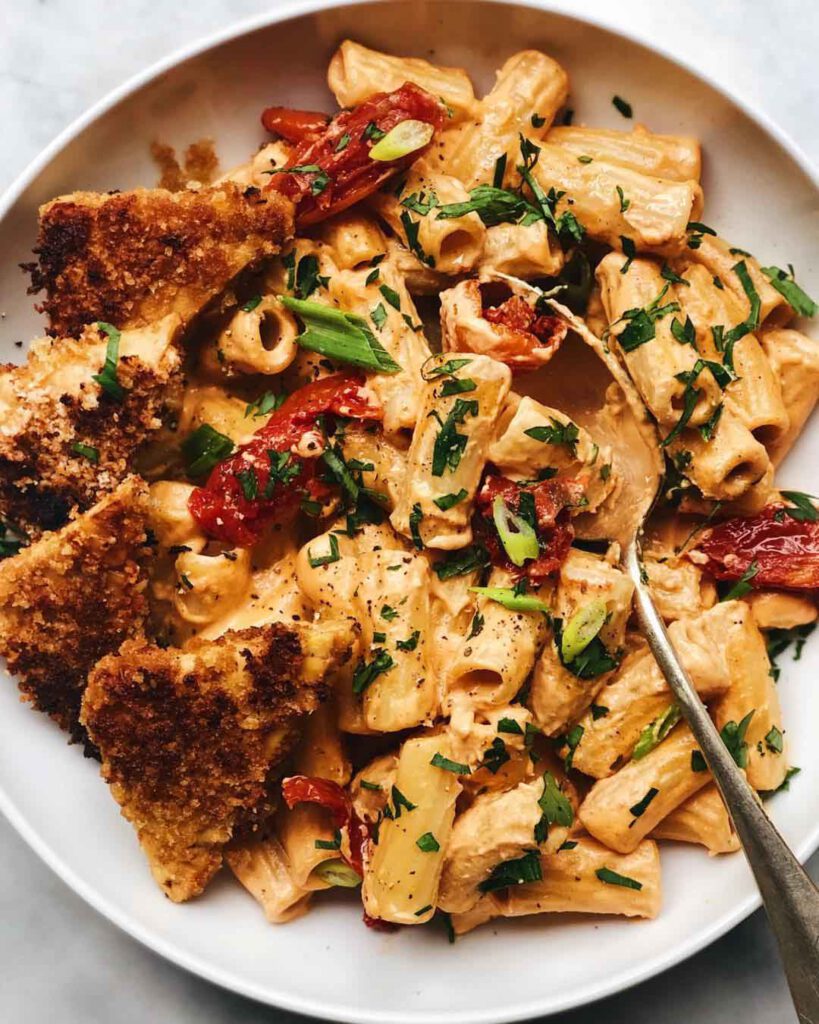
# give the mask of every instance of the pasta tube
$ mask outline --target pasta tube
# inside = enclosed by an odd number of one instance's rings
[[[388,435],[414,426],[422,398],[420,382],[421,368],[431,354],[417,311],[403,280],[389,256],[378,267],[378,278],[367,283],[372,276],[370,269],[339,271],[331,277],[328,286],[328,294],[333,303],[346,311],[359,314],[370,322],[378,341],[402,369],[394,374],[376,374],[369,377],[368,384],[378,396],[384,408],[384,430]]]
[[[508,394],[511,376],[507,366],[486,356],[476,355],[457,368],[457,380],[452,373],[444,372],[447,362],[437,361],[426,366],[426,379],[417,413],[417,424],[409,451],[407,470],[391,520],[396,532],[411,538],[415,527],[421,543],[426,547],[447,550],[464,547],[473,540],[470,522],[473,500],[479,484],[498,414]]]
[[[651,838],[672,840],[703,845],[711,855],[735,852],[740,849],[741,845],[728,812],[716,786],[709,785],[691,797],[662,820],[651,833]]]
[[[287,855],[278,839],[273,837],[261,840],[256,839],[240,844],[233,844],[225,850],[224,857],[234,875],[261,906],[269,922],[278,924],[290,921],[306,912],[310,902],[310,892],[299,887],[293,879]]]
[[[760,300],[759,323],[764,327],[775,327],[784,326],[793,318],[793,312],[786,300],[773,286],[762,272],[758,261],[748,254],[731,247],[727,241],[711,233],[701,233],[693,228],[693,234],[697,240],[696,248],[689,246],[686,255],[694,261],[702,264],[712,276],[719,278],[721,282],[734,296],[741,305],[743,321],[750,312],[750,301],[734,268],[739,261],[743,261],[746,265],[751,281]]]
[[[744,735],[737,735],[735,755],[746,769],[748,781],[756,790],[776,790],[785,779],[788,765],[786,745],[782,727],[782,716],[776,685],[772,676],[764,637],[755,624],[749,609],[741,642],[731,643],[729,649],[732,672],[732,685],[714,706],[713,711],[716,724],[722,730],[738,729]],[[743,730],[741,724],[750,715]]]
[[[573,765],[579,770],[598,779],[609,776],[639,748],[649,750],[676,719],[673,697],[652,655],[646,649],[639,649],[626,660],[618,673],[595,697],[595,707],[578,721],[583,733],[573,754]],[[740,602],[725,602],[698,616],[679,620],[670,626],[669,635],[680,658],[702,699],[709,700],[727,693],[735,678],[731,652],[734,646],[743,642],[751,617],[746,607]]]
[[[630,613],[633,585],[622,571],[596,555],[572,549],[562,567],[557,592],[555,616],[560,618],[564,632],[576,615],[598,603],[605,609],[605,620],[594,640],[610,655],[616,657],[624,642],[626,622]],[[537,725],[548,735],[558,734],[590,705],[607,677],[605,666],[595,675],[564,665],[554,637],[545,646],[536,664],[532,678],[529,702]],[[613,659],[609,671],[618,663]]]
[[[284,308],[277,296],[266,296],[251,309],[240,309],[234,314],[226,328],[220,333],[217,344],[223,364],[244,373],[274,375],[286,369],[295,359],[298,349],[296,338],[299,332],[295,317]]]
[[[781,386],[763,349],[755,335],[749,333],[731,345],[731,359],[737,379],[728,384],[724,392],[725,401],[754,436],[767,447],[776,445],[779,437],[788,430],[789,416],[782,397]],[[690,286],[677,288],[683,314],[690,317],[695,329],[697,349],[708,358],[723,363],[722,342],[718,348],[715,342],[716,331],[721,327],[725,333],[743,321],[747,312],[730,290],[717,287],[704,266],[693,264],[685,273]]]
[[[542,612],[514,611],[480,593],[475,606],[475,619],[482,624],[477,634],[471,623],[469,633],[461,637],[459,646],[448,657],[444,677],[447,703],[454,701],[457,695],[464,695],[474,707],[485,708],[509,703],[520,689],[534,664],[537,653],[547,634],[546,618]],[[490,588],[509,588],[515,580],[505,569],[494,568],[488,582]]]
[[[643,563],[648,577],[651,594],[658,611],[666,622],[699,615],[716,604],[716,589],[713,583],[705,579],[701,570],[696,565],[672,555],[662,558],[646,557]]]
[[[690,345],[680,343],[672,333],[673,311],[679,307],[675,287],[663,278],[659,264],[647,259],[634,259],[625,274],[622,255],[610,252],[599,264],[596,275],[614,341],[642,398],[659,422],[669,428],[678,422],[685,409],[688,385],[678,375],[691,373],[698,359],[697,351]],[[722,398],[721,388],[711,372],[703,371],[697,376],[696,385],[699,393],[687,420],[693,426],[699,426],[708,421]],[[641,320],[623,316],[636,309],[644,310],[643,316],[652,322],[642,333]]]
[[[430,639],[429,589],[429,565],[423,556],[393,550],[376,550],[358,557],[360,581],[356,597],[365,609],[365,643],[371,645],[369,653],[357,668],[352,681],[353,691],[361,693],[364,720],[368,728],[381,732],[393,732],[430,722],[436,715],[438,704],[437,682],[427,663],[427,650]],[[373,666],[379,670],[374,675]]]
[[[763,331],[760,337],[760,342],[781,388],[782,399],[789,418],[788,428],[767,448],[774,466],[779,464],[798,438],[819,397],[819,346],[814,340],[795,330],[785,329]]]
[[[687,224],[698,217],[702,208],[702,190],[696,181],[676,181],[650,176],[598,159],[586,165],[561,146],[547,143],[541,146],[530,173],[546,194],[551,188],[563,194],[555,207],[557,217],[568,211],[582,224],[589,237],[618,249],[622,247],[622,238],[631,239],[637,251],[670,254],[678,253],[685,245]]]
[[[557,112],[564,104],[568,94],[568,76],[562,67],[546,55],[534,50],[526,50],[511,56],[499,71],[493,89],[481,101],[476,119],[443,134],[439,143],[447,172],[461,180],[468,189],[493,180],[496,161],[518,143],[519,133],[533,134],[532,117],[534,112],[540,120],[536,134],[543,135],[549,128]],[[437,147],[433,141],[433,156]]]
[[[558,276],[566,261],[564,251],[543,219],[530,224],[497,224],[486,229],[483,251],[479,259],[478,270],[480,274],[502,273],[523,279]]]
[[[455,802],[461,788],[456,774],[432,763],[436,756],[447,758],[450,752],[445,734],[432,734],[407,740],[401,750],[392,795],[391,816],[382,821],[377,843],[365,868],[362,895],[366,912],[372,917],[400,924],[423,924],[434,915],[445,851],[449,842],[455,811]]]
[[[437,66],[419,58],[398,57],[369,49],[358,43],[348,39],[342,42],[330,60],[327,73],[328,86],[341,107],[351,107],[359,104],[376,93],[394,91],[406,82],[411,82],[442,98],[452,112],[453,120],[458,120],[471,115],[477,105],[471,81],[463,69]]]
[[[660,857],[656,843],[647,840],[637,843],[631,852],[621,856],[586,836],[578,836],[571,848],[541,856],[542,880],[510,888],[502,895],[494,897],[501,916],[514,917],[547,912],[614,914],[630,917],[654,918],[659,912],[661,903]]]
[[[580,821],[592,836],[617,852],[629,853],[636,849],[644,838],[672,811],[712,780],[709,771],[693,771],[692,756],[698,747],[687,725],[678,725],[667,738],[642,759],[631,761],[614,775],[596,782],[581,805],[579,812]]]
[[[320,238],[331,251],[333,262],[339,270],[359,270],[366,266],[369,272],[372,268],[372,261],[385,253],[387,248],[387,241],[375,218],[364,213],[357,209],[347,210],[320,224]]]
[[[441,205],[466,202],[470,197],[460,180],[432,167],[429,161],[422,159],[413,164],[400,195],[390,191],[377,192],[371,201],[374,208],[399,238],[421,261],[438,272],[451,275],[466,273],[475,267],[483,251],[486,229],[477,213],[471,212],[456,218],[439,218],[431,204]]]
[[[546,141],[567,150],[576,158],[591,158],[582,162],[588,164],[598,160],[626,168],[654,178],[662,178],[673,181],[699,181],[701,172],[701,154],[698,140],[690,136],[664,135],[651,132],[641,125],[636,125],[631,132],[576,126],[554,126],[546,137]]]
[[[472,909],[481,897],[480,885],[488,879],[498,864],[520,856],[538,845],[534,835],[545,814],[539,802],[543,795],[545,783],[542,778],[518,785],[507,792],[489,793],[477,797],[472,806],[457,818],[446,852],[440,886],[438,906],[447,913],[462,913]],[[568,836],[568,827],[564,825],[549,826],[544,842],[543,852],[555,852]]]
[[[768,629],[772,628],[788,630],[815,622],[817,618],[817,607],[812,599],[798,594],[779,591],[765,591],[757,590],[748,594],[744,599],[751,609],[754,621],[759,629]]]
[[[502,418],[498,437],[489,448],[488,459],[506,476],[517,481],[535,478],[540,470],[551,469],[581,482],[588,505],[584,505],[584,512],[595,512],[616,485],[616,474],[612,469],[612,450],[608,445],[598,445],[584,428],[572,423],[571,419],[559,410],[548,407],[527,396],[521,398],[511,414],[507,411]],[[530,431],[556,426],[574,426],[578,437],[569,445],[546,443],[532,436]]]

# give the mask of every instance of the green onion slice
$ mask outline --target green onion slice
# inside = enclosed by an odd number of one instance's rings
[[[520,567],[528,560],[537,558],[539,551],[538,539],[535,531],[530,523],[509,509],[501,495],[497,495],[493,502],[493,518],[500,540],[507,555],[514,565]],[[514,531],[509,527],[514,526]]]
[[[356,314],[307,300],[303,300],[288,296],[281,296],[281,303],[303,321],[304,329],[296,340],[301,347],[321,354],[332,360],[338,360],[376,373],[395,374],[402,370],[371,332],[365,320]]]
[[[348,865],[342,859],[333,859],[322,862],[313,869],[313,874],[333,887],[352,888],[358,887],[361,883],[361,877]]]
[[[561,641],[561,652],[564,662],[570,662],[585,649],[598,634],[605,622],[608,613],[605,602],[599,599],[591,602],[577,611],[568,622],[562,634]]]
[[[470,591],[483,596],[500,604],[511,611],[535,612],[542,612],[548,614],[550,610],[545,601],[528,594],[516,594],[512,588],[492,587],[469,587]]]
[[[384,162],[389,162],[400,159],[428,145],[434,135],[434,126],[430,123],[413,119],[409,119],[399,123],[386,134],[370,149],[369,154],[371,159]]]

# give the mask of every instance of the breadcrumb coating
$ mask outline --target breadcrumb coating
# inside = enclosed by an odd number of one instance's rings
[[[49,318],[49,334],[56,336],[78,336],[85,324],[105,320],[121,329],[144,326],[175,311],[186,324],[244,268],[277,253],[293,233],[293,208],[289,201],[275,194],[263,195],[258,188],[243,188],[232,182],[195,190],[138,189],[133,191],[108,193],[77,192],[54,199],[41,207],[36,249],[37,262],[26,266],[32,275],[30,293],[46,292],[41,308]]]
[[[88,673],[99,659],[117,649],[125,639],[141,631],[148,612],[144,566],[148,488],[143,481],[132,475],[89,511],[0,564],[0,655],[6,659],[9,671],[18,677],[22,698],[49,715],[77,741],[86,737],[79,723],[79,708]]]
[[[221,866],[224,846],[247,819],[271,804],[268,783],[272,772],[297,740],[299,718],[315,709],[328,692],[327,674],[348,654],[349,638],[335,629],[274,624],[229,632],[214,641],[194,639],[183,649],[163,649],[143,639],[127,641],[117,654],[104,658],[91,673],[83,702],[82,721],[102,754],[102,772],[125,817],[134,825],[156,881],[171,900],[180,903],[200,893]]]
[[[121,402],[107,394],[93,378],[104,366],[108,337],[95,325],[85,329],[78,340],[42,338],[32,343],[26,364],[0,366],[0,515],[31,537],[64,526],[73,510],[86,511],[104,494],[116,487],[132,469],[133,458],[140,445],[158,430],[182,384],[181,357],[176,341],[182,321],[173,314],[151,327],[121,333],[116,377],[126,391]]]

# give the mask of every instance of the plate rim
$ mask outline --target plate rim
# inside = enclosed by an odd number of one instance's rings
[[[355,1024],[418,1024],[419,1014],[328,1005],[310,998],[274,993],[225,969],[217,968],[142,924],[84,881],[30,824],[23,812],[0,785],[0,812],[37,855],[82,900],[132,938],[169,962],[222,988],[270,1006],[314,1017]],[[183,63],[221,45],[290,19],[340,7],[362,7],[380,0],[279,0],[275,10],[256,14],[232,22],[171,51],[110,90],[74,119],[16,176],[0,197],[0,221],[4,220],[25,191],[43,171],[81,132],[139,89]],[[702,930],[636,966],[581,988],[545,1008],[535,1001],[507,1008],[503,1012],[423,1011],[426,1024],[496,1024],[555,1014],[590,1004],[633,987],[678,965],[720,938],[762,905],[759,893],[754,891]],[[795,140],[765,112],[702,69],[631,25],[627,29],[600,12],[579,12],[570,0],[479,0],[496,6],[516,6],[556,15],[603,30],[657,54],[704,83],[736,107],[781,148],[792,159],[819,193],[819,169]],[[802,864],[819,848],[819,820],[794,851]],[[476,0],[447,0],[465,5]]]

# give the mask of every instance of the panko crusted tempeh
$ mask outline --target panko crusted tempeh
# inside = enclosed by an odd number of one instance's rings
[[[101,660],[89,677],[81,718],[102,756],[102,772],[125,817],[134,825],[155,879],[172,901],[182,902],[200,893],[222,864],[223,847],[241,827],[269,808],[268,777],[297,740],[299,718],[315,710],[328,693],[327,674],[348,654],[346,632],[334,628],[272,625],[230,632],[213,641],[194,639],[183,649],[163,649],[144,639],[127,641],[118,652]]]
[[[283,197],[225,182],[211,188],[173,192],[158,188],[109,193],[77,192],[57,198],[41,207],[35,264],[31,264],[32,292],[46,291],[42,306],[49,319],[50,333],[56,336],[77,336],[85,324],[104,320],[122,329],[144,326],[175,311],[186,324],[243,269],[279,252],[293,232],[292,205]]]
[[[130,471],[137,448],[161,427],[169,405],[182,386],[181,355],[176,343],[182,321],[173,313],[150,327],[123,332],[119,339],[116,379],[123,390],[121,398],[113,397],[95,380],[105,364],[108,335],[95,324],[85,328],[79,338],[42,338],[33,342],[25,365],[0,367],[0,514],[30,536],[62,526],[74,510],[84,511],[119,484]]]
[[[90,510],[0,564],[0,653],[6,660],[10,672],[18,677],[23,698],[48,714],[78,740],[86,736],[77,718],[88,672],[101,657],[117,649],[123,641],[141,631],[148,611],[144,565],[148,488],[137,476],[131,476]]]

